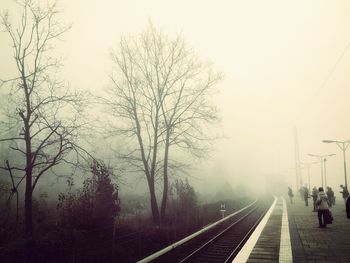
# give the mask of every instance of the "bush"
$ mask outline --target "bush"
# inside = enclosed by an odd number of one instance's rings
[[[184,230],[187,232],[192,228],[195,223],[193,222],[196,217],[198,210],[197,197],[193,187],[189,184],[187,178],[185,181],[181,180],[177,180],[171,185],[169,194],[170,198],[169,203],[168,216],[169,220],[178,225],[183,226]]]
[[[117,186],[112,184],[111,177],[114,175],[112,171],[107,168],[104,164],[94,161],[91,168],[92,177],[87,179],[83,182],[83,188],[74,192],[72,191],[73,183],[72,179],[68,179],[68,193],[63,193],[59,194],[59,202],[58,207],[61,220],[64,225],[68,225],[77,228],[92,228],[111,227],[115,217],[119,211],[119,207],[118,190]]]

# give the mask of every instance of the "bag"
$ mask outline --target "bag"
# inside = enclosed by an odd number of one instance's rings
[[[324,217],[324,223],[327,224],[332,224],[333,218],[332,214],[330,210],[325,210]]]

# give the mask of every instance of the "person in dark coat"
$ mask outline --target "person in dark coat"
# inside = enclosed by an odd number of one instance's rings
[[[350,219],[350,196],[348,196],[346,203],[346,208],[347,218]]]
[[[288,194],[291,204],[293,204],[293,197],[294,195],[291,188],[289,186],[288,188]]]
[[[330,186],[331,199],[331,203],[333,207],[335,204],[335,197],[336,199],[334,192]]]
[[[349,195],[349,194],[348,190],[346,186],[340,185],[340,186],[342,189],[343,190],[339,192],[341,193],[345,203],[346,205],[346,201]]]
[[[302,202],[304,199],[304,188],[302,185],[299,190],[298,189]]]
[[[318,195],[318,191],[316,187],[314,186],[312,190],[312,195],[311,195],[313,199],[313,212],[316,212],[317,211],[317,207],[316,203]]]
[[[303,192],[304,196],[305,206],[309,206],[308,205],[309,191],[307,187],[305,185]]]
[[[327,193],[327,197],[329,201],[329,206],[332,207],[332,205],[336,204],[335,203],[334,190],[333,192],[332,188],[327,186],[326,189],[327,187],[326,195]]]

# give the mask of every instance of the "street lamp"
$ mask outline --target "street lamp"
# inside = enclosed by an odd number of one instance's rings
[[[323,168],[325,172],[324,171],[325,182],[326,184],[326,168],[324,163],[326,162],[326,158],[332,156],[336,155],[334,154],[323,155],[307,154],[310,156],[315,157],[319,159],[321,164],[321,183],[322,187],[324,187],[323,172]],[[324,169],[323,167],[324,164]]]
[[[327,187],[327,183],[326,172],[326,163],[327,159],[326,156],[323,160],[324,168],[324,175],[325,183],[325,187]],[[332,154],[327,156],[331,157],[329,156],[333,156],[336,154]]]
[[[343,152],[343,157],[344,169],[345,185],[346,189],[348,189],[347,186],[347,180],[346,167],[346,163],[345,152],[348,147],[350,143],[350,140],[344,141],[325,140],[323,140],[323,143],[336,143],[338,146]]]

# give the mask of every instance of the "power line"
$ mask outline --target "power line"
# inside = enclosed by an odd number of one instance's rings
[[[321,92],[326,86],[331,76],[332,76],[336,69],[338,65],[348,50],[350,46],[350,41],[349,41],[336,61],[326,76],[320,87],[318,88],[313,97],[312,97],[308,107],[302,112],[297,116],[297,120],[298,120],[300,116],[304,115],[306,111],[310,108],[310,105],[312,105]]]
[[[323,82],[319,89],[316,91],[315,96],[316,97],[318,96],[321,91],[326,85],[328,81],[334,72],[335,72],[336,68],[343,57],[346,53],[350,46],[350,40],[348,43],[341,54],[338,58],[336,62],[333,66]]]

